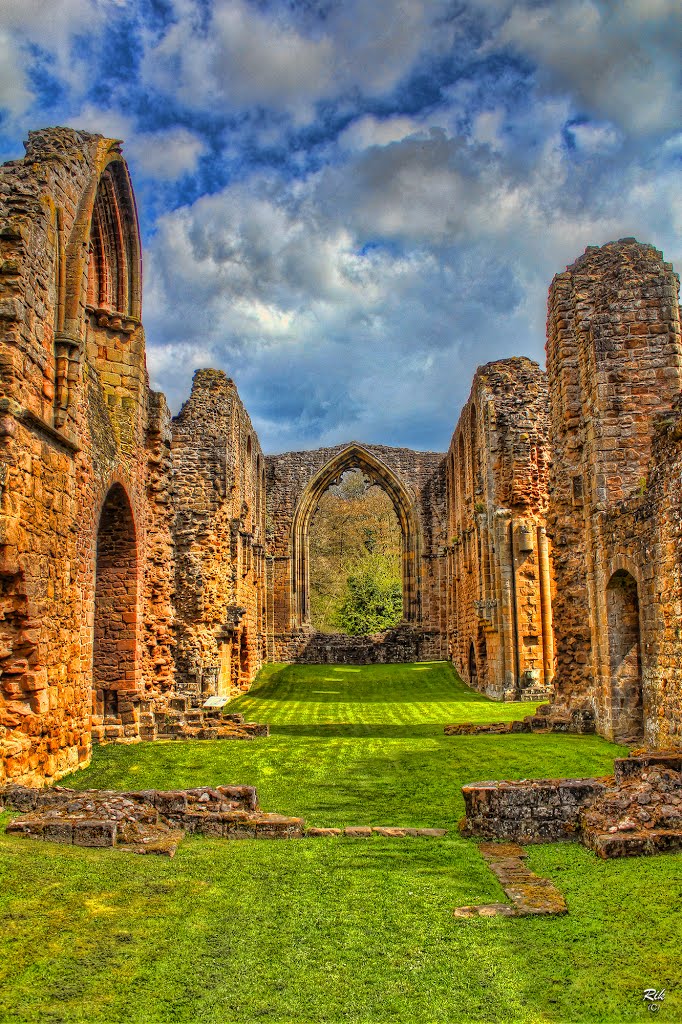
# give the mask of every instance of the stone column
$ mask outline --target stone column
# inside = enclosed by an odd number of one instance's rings
[[[501,592],[501,629],[504,658],[503,685],[505,697],[514,696],[517,687],[516,648],[516,624],[514,590],[514,572],[512,538],[512,516],[510,510],[500,509],[495,514],[496,522],[497,547],[499,554]]]
[[[554,669],[554,645],[551,600],[551,583],[549,545],[545,527],[539,526],[537,532],[538,554],[539,562],[541,615],[543,650],[543,681],[545,686],[549,687],[553,681]]]

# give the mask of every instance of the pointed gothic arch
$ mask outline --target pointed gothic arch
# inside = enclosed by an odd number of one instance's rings
[[[402,538],[403,615],[408,622],[419,622],[421,618],[421,541],[418,515],[414,499],[397,475],[375,455],[357,443],[352,443],[328,461],[308,484],[300,498],[292,520],[291,543],[292,574],[291,583],[292,628],[299,628],[309,621],[309,532],[311,522],[323,493],[349,469],[359,468],[387,493],[393,504],[401,530]]]
[[[115,140],[101,139],[98,144],[97,162],[101,170],[93,176],[81,197],[68,241],[59,230],[59,251],[57,320],[54,339],[55,355],[55,426],[63,426],[69,409],[84,345],[86,329],[83,317],[83,292],[85,287],[85,318],[93,317],[99,326],[128,335],[134,332],[141,319],[141,293],[142,283],[140,234],[136,204],[127,166]]]

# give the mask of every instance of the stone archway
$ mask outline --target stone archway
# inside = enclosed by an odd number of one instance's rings
[[[402,535],[403,615],[409,623],[421,622],[421,579],[420,560],[421,544],[419,522],[414,500],[396,474],[374,454],[358,444],[352,444],[333,456],[319,471],[308,484],[300,498],[293,517],[291,533],[291,558],[292,562],[291,589],[292,629],[300,628],[309,622],[310,607],[309,598],[309,531],[311,522],[323,493],[349,469],[359,468],[388,494],[396,512]]]
[[[97,539],[93,656],[93,711],[95,715],[115,720],[119,715],[119,693],[135,691],[137,683],[137,628],[138,558],[134,519],[128,496],[119,483],[112,485],[104,501],[100,518]]]
[[[621,569],[613,574],[606,588],[606,598],[609,644],[610,697],[611,708],[612,734],[615,741],[635,741],[643,736],[644,718],[641,660],[639,606],[637,582],[627,570]]]

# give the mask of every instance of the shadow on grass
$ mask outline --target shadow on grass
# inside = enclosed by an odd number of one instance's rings
[[[346,723],[312,724],[271,724],[270,731],[272,736],[318,737],[324,739],[340,737],[347,738],[408,739],[427,738],[442,738],[445,723],[413,724],[407,723],[396,724]]]

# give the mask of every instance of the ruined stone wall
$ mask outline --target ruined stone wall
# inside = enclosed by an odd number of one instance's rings
[[[232,693],[249,687],[264,658],[267,626],[265,596],[265,466],[260,444],[232,380],[219,370],[198,370],[194,377],[191,396],[173,422],[171,455],[174,475],[175,606],[177,637],[177,687],[205,695]]]
[[[348,469],[358,467],[389,493],[403,533],[403,583],[405,620],[421,635],[416,639],[413,631],[409,644],[402,639],[383,651],[382,660],[405,660],[407,651],[418,650],[425,661],[446,657],[442,639],[444,631],[443,547],[445,539],[445,487],[442,454],[354,443],[334,447],[267,457],[268,557],[268,598],[272,635],[267,659],[277,661],[306,660],[308,649],[324,649],[324,637],[317,638],[309,623],[307,598],[308,578],[307,554],[309,525],[322,493]],[[327,644],[330,658],[336,646]],[[340,658],[350,655],[339,652]]]
[[[131,603],[122,672],[105,672],[108,704],[118,703],[117,695],[148,684],[150,661],[140,664],[139,652],[145,616],[142,578],[146,568],[147,507],[145,449],[149,400],[144,362],[144,335],[140,320],[139,240],[132,190],[116,142],[60,128],[30,134],[25,158],[0,167],[0,621],[0,751],[4,777],[37,781],[55,779],[89,760],[93,703],[93,650],[97,539],[101,512],[112,486],[119,486],[128,506],[135,559],[129,560],[124,588]],[[117,714],[115,719],[122,736],[135,725]],[[106,227],[100,220],[107,211],[112,214]]]
[[[477,369],[470,396],[460,416],[447,456],[448,524],[447,565],[447,625],[450,656],[459,673],[471,685],[494,698],[511,700],[549,692],[553,671],[550,558],[545,530],[549,460],[548,441],[548,394],[545,375],[535,363],[522,357],[488,364]]]
[[[553,541],[557,593],[554,610],[557,655],[556,702],[571,707],[587,706],[594,712],[599,732],[611,738],[660,744],[679,736],[682,701],[678,664],[681,647],[679,631],[680,591],[679,547],[682,500],[679,484],[678,406],[681,358],[677,276],[655,248],[626,239],[588,250],[551,285],[549,301],[547,354],[551,401],[551,438],[554,455],[547,526]]]

